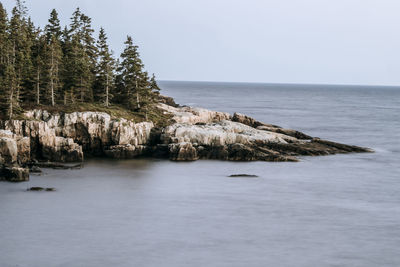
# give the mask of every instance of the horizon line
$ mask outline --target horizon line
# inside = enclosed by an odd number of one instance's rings
[[[204,83],[228,83],[249,84],[261,84],[282,85],[297,85],[318,86],[344,86],[365,87],[400,87],[400,85],[392,85],[372,84],[346,84],[336,83],[338,84],[332,83],[302,83],[286,82],[288,83],[282,82],[245,82],[239,81],[241,82],[235,81],[206,81],[192,80],[188,80],[160,79],[157,81],[162,82],[183,82]]]

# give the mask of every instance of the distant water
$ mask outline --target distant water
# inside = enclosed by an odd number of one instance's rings
[[[0,183],[0,266],[80,266],[84,267],[113,266],[224,266],[228,267],[257,266],[360,266],[400,266],[400,88],[386,87],[251,84],[218,83],[161,82],[163,94],[173,96],[179,103],[229,112],[242,112],[262,121],[300,130],[308,134],[335,141],[374,148],[375,154],[354,154],[319,157],[304,157],[300,163],[291,163],[199,161],[190,163],[179,163],[162,160],[88,160],[84,169],[69,171],[47,170],[43,176],[32,176],[31,182],[20,184]],[[57,192],[25,192],[26,188],[33,186],[56,187]],[[257,174],[260,178],[227,178],[234,173]]]

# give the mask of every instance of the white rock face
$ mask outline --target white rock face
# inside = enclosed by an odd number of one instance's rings
[[[30,159],[30,145],[29,138],[25,138],[14,134],[8,130],[0,130],[0,180],[4,180],[16,182],[27,181],[29,178],[29,169],[19,167],[18,164],[23,164],[27,163]]]
[[[202,108],[182,107],[177,108],[163,104],[159,104],[159,108],[173,115],[173,120],[177,123],[195,124],[198,123],[210,123],[225,120],[230,120],[231,116],[229,113],[219,112],[207,110]]]
[[[30,138],[24,137],[14,134],[8,130],[0,130],[0,155],[3,161],[2,163],[9,164],[18,163],[22,164],[27,163],[30,159]]]
[[[124,154],[123,149],[126,148],[128,152],[124,155],[129,155],[138,154],[145,150],[138,147],[147,145],[150,138],[151,131],[154,126],[152,122],[135,123],[124,119],[112,120],[109,114],[101,112],[76,112],[64,114],[50,114],[46,111],[40,110],[34,110],[26,112],[25,116],[32,120],[17,120],[5,121],[3,127],[11,132],[21,136],[25,136],[34,140],[34,152],[37,152],[39,144],[41,147],[41,158],[53,161],[83,161],[83,150],[98,155],[103,155],[105,150],[110,151],[110,147],[115,147],[120,153],[107,153],[111,155],[120,155]],[[131,153],[132,147],[125,147],[122,145],[130,145],[137,148],[134,153]]]
[[[0,137],[0,154],[4,163],[8,164],[12,164],[17,162],[18,155],[18,151],[17,144],[16,140],[11,138],[5,137]]]
[[[256,142],[272,142],[286,144],[288,140],[294,142],[298,139],[280,134],[256,129],[240,123],[225,120],[220,122],[203,125],[197,125],[178,123],[166,127],[163,137],[164,143],[178,143],[189,142],[194,144],[212,146],[221,146],[238,143],[247,145]]]
[[[130,121],[125,120],[124,118],[119,121],[113,121],[110,128],[110,134],[113,144],[123,145],[127,145],[129,144],[134,146],[143,145],[147,144],[150,137],[151,130],[155,125],[151,122],[134,123]]]

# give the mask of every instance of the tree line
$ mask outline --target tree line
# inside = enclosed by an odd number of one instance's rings
[[[95,38],[90,19],[78,7],[72,15],[70,25],[62,28],[56,9],[52,10],[47,24],[43,29],[36,27],[29,16],[23,0],[17,0],[16,5],[12,10],[10,18],[0,1],[0,111],[2,115],[12,118],[14,114],[21,112],[26,105],[66,105],[84,103],[100,103],[108,107],[111,104],[117,104],[131,110],[143,110],[156,101],[159,89],[154,74],[150,77],[144,69],[144,65],[138,51],[138,46],[134,44],[132,38],[128,35],[124,50],[118,59],[115,58],[107,42],[107,36],[104,29],[100,29],[98,38]]]

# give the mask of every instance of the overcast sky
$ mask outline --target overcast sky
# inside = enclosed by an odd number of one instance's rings
[[[380,85],[400,85],[400,0],[106,0],[26,0],[29,12],[35,22],[41,26],[45,25],[52,8],[56,8],[63,23],[68,23],[74,9],[79,6],[85,14],[91,17],[95,28],[103,26],[108,34],[111,47],[118,55],[121,51],[127,34],[131,35],[140,47],[141,55],[148,71],[157,75],[158,79],[168,80],[217,81],[248,82],[361,84]],[[12,0],[0,0],[9,12],[14,4]]]

